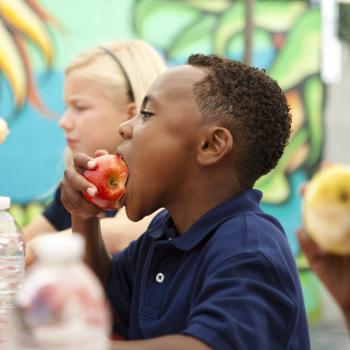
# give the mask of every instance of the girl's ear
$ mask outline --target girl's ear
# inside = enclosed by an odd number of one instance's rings
[[[219,162],[223,157],[231,152],[233,148],[233,137],[231,133],[228,129],[214,125],[207,128],[204,132],[201,141],[197,156],[197,160],[201,166],[205,166],[212,165]]]
[[[136,115],[137,111],[136,104],[135,102],[132,102],[128,103],[127,107],[128,119],[130,119],[132,118]]]

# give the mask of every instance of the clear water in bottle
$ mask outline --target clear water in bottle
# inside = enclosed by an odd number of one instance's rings
[[[23,235],[19,227],[9,212],[11,201],[9,197],[0,197],[0,349],[6,349],[8,338],[9,317],[14,303],[14,297],[23,280],[24,274],[24,266],[25,262],[24,255],[24,242]]]
[[[11,329],[12,349],[29,350],[76,350],[80,349],[89,350],[109,350],[109,343],[107,339],[110,333],[111,322],[108,305],[101,285],[93,273],[81,260],[84,248],[84,242],[82,236],[75,234],[71,235],[63,234],[49,234],[44,236],[37,238],[33,248],[38,260],[28,270],[22,286],[17,295]]]

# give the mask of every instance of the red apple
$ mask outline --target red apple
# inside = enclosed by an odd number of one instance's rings
[[[90,202],[100,208],[106,210],[115,210],[118,202],[125,193],[125,185],[128,175],[128,169],[125,163],[119,155],[103,155],[96,158],[97,167],[92,170],[85,170],[82,175],[90,182],[96,186],[97,190],[96,196],[92,197],[86,193],[84,193],[84,197]]]

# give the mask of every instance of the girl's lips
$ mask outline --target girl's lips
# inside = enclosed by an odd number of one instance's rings
[[[74,146],[77,142],[78,141],[73,139],[67,138],[66,137],[66,141],[69,146]]]

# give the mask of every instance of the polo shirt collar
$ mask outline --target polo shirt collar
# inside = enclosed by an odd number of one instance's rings
[[[168,242],[181,250],[187,251],[192,249],[198,245],[203,240],[219,225],[231,217],[242,213],[255,211],[261,212],[259,205],[262,195],[260,191],[252,189],[249,189],[238,194],[231,199],[220,204],[216,207],[210,210],[205,214],[186,231],[181,235]],[[147,232],[148,235],[155,239],[171,237],[175,236],[176,231],[170,215],[166,212],[162,225]]]

